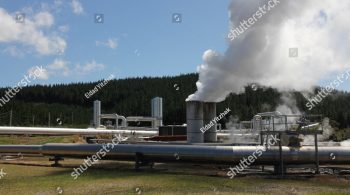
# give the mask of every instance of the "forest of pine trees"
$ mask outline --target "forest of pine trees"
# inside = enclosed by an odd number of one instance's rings
[[[151,116],[151,98],[158,96],[163,98],[164,106],[164,124],[183,124],[186,120],[185,98],[197,90],[195,84],[198,79],[198,75],[193,73],[170,77],[143,77],[112,80],[94,95],[88,99],[83,95],[87,92],[95,87],[100,81],[88,83],[61,84],[49,85],[44,86],[40,85],[31,86],[24,88],[9,102],[0,109],[0,125],[9,125],[9,114],[12,109],[13,115],[12,126],[48,126],[48,118],[50,112],[51,126],[57,125],[55,120],[59,117],[62,122],[62,126],[71,127],[88,127],[92,118],[92,102],[97,99],[102,101],[102,113],[117,113],[126,116]],[[256,112],[273,111],[281,102],[281,93],[274,89],[270,88],[259,88],[255,90],[247,86],[244,94],[231,94],[222,102],[217,105],[217,113],[222,113],[228,106],[231,110],[231,115],[242,120],[250,120]],[[341,128],[345,128],[349,127],[350,121],[350,94],[346,92],[341,92],[337,91],[332,95],[327,97],[310,112],[314,114],[321,114],[330,118]],[[290,92],[294,97],[300,111],[309,113],[305,105],[307,101],[299,92]],[[4,95],[6,88],[0,89],[1,98]],[[228,119],[224,119],[220,122],[224,123]]]

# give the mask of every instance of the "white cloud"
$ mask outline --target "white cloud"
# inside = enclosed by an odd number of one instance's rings
[[[49,70],[50,74],[62,74],[64,76],[68,76],[71,72],[68,66],[66,66],[70,63],[67,61],[65,61],[61,59],[55,59],[54,62],[48,65],[47,68]]]
[[[51,27],[54,23],[54,19],[52,15],[50,13],[46,12],[40,12],[34,16],[34,22],[36,26],[41,27]]]
[[[91,60],[93,61],[87,63],[83,65],[77,64],[75,70],[77,73],[82,74],[86,74],[90,73],[94,71],[99,71],[104,69],[105,67],[105,65],[104,64],[100,64],[98,63],[94,60]]]
[[[106,42],[100,41],[96,41],[96,46],[105,46],[110,48],[113,49],[117,48],[118,45],[117,40],[118,39],[113,38],[113,39],[112,38],[108,39]]]
[[[94,60],[92,60],[92,61],[82,65],[78,64],[73,68],[69,67],[70,62],[62,59],[55,59],[52,63],[46,66],[42,74],[38,79],[42,80],[46,80],[50,78],[48,77],[55,76],[67,76],[80,74],[81,75],[88,74],[96,71],[100,71],[104,69],[106,65],[99,63],[98,63]],[[32,67],[32,68],[28,70],[28,74],[34,71],[36,67]]]
[[[117,43],[116,40],[109,39],[107,42],[107,44],[110,48],[115,49],[117,47]]]
[[[80,0],[72,0],[71,6],[73,10],[73,13],[79,15],[83,13],[84,11],[82,6],[80,2],[78,1]]]
[[[67,44],[65,40],[59,36],[52,34],[48,35],[43,32],[42,27],[49,27],[53,25],[54,21],[53,17],[50,13],[46,12],[41,12],[35,15],[33,20],[26,16],[24,23],[17,23],[12,15],[16,14],[10,14],[2,8],[0,8],[0,27],[0,43],[17,43],[34,48],[37,53],[41,55],[46,55],[55,54],[59,51],[63,52],[66,48]]]
[[[43,73],[38,78],[42,80],[46,80],[51,76],[53,75],[58,76],[69,76],[71,73],[71,71],[68,65],[70,62],[62,60],[63,59],[55,59],[53,62],[45,67]],[[35,71],[35,67],[33,67],[27,72],[29,73],[33,72],[34,69]]]
[[[67,76],[79,74],[88,74],[93,72],[102,70],[106,67],[105,66],[104,64],[98,63],[94,60],[93,60],[82,65],[78,64],[73,68],[69,67],[70,62],[62,59],[55,59],[53,62],[45,67],[45,74],[43,74],[43,80],[47,80],[50,76]]]
[[[35,72],[38,68],[36,65],[35,67],[31,67],[28,71],[28,74],[36,75],[37,77],[37,79],[42,80],[47,80],[49,78],[49,74],[47,70],[44,68],[42,70],[39,75],[35,74]]]

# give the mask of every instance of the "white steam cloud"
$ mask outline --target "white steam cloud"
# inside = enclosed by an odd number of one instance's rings
[[[203,55],[203,64],[198,67],[199,79],[197,83],[197,91],[186,99],[214,102],[222,101],[230,92],[239,93],[244,91],[243,87],[255,82],[261,85],[274,87],[280,90],[300,90],[309,91],[323,79],[349,68],[350,56],[348,52],[350,48],[350,27],[348,20],[350,13],[350,1],[346,0],[293,0],[279,0],[280,2],[275,8],[270,10],[261,18],[233,40],[229,42],[229,46],[225,53],[221,54],[212,50],[207,50]],[[237,28],[241,21],[248,19],[269,1],[265,0],[233,0],[229,7],[231,28]],[[298,48],[298,57],[289,58],[289,48]]]

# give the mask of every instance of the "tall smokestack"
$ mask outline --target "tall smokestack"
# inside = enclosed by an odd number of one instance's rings
[[[203,102],[197,101],[187,101],[186,104],[187,130],[187,142],[190,143],[203,143],[204,141],[204,135],[202,131],[199,129],[203,127]]]
[[[204,142],[216,142],[217,140],[217,136],[216,129],[217,131],[216,124],[211,121],[216,117],[216,103],[214,102],[204,102],[203,105],[203,118],[204,126],[208,124],[212,126],[204,132]],[[211,124],[212,122],[213,124],[213,125]]]

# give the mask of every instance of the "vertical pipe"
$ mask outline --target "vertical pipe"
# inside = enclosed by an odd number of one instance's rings
[[[316,162],[315,161],[316,165],[316,174],[319,174],[319,162],[318,147],[317,132],[315,134],[314,140],[315,138],[315,160]]]
[[[287,116],[285,114],[285,131],[288,131]]]
[[[204,102],[203,105],[203,126],[207,126],[205,125],[211,126],[210,128],[205,130],[204,135],[204,142],[216,142],[217,140],[217,134],[216,130],[217,130],[216,126],[216,122],[213,121],[216,116],[216,103],[214,102]]]
[[[277,134],[279,135],[279,146],[280,162],[280,169],[282,177],[284,177],[284,171],[283,154],[282,145],[281,141],[282,137],[281,133]]]
[[[203,103],[199,101],[187,101],[186,104],[186,108],[187,128],[187,142],[190,143],[203,143],[204,141],[204,136],[202,131],[200,130],[203,126]]]

